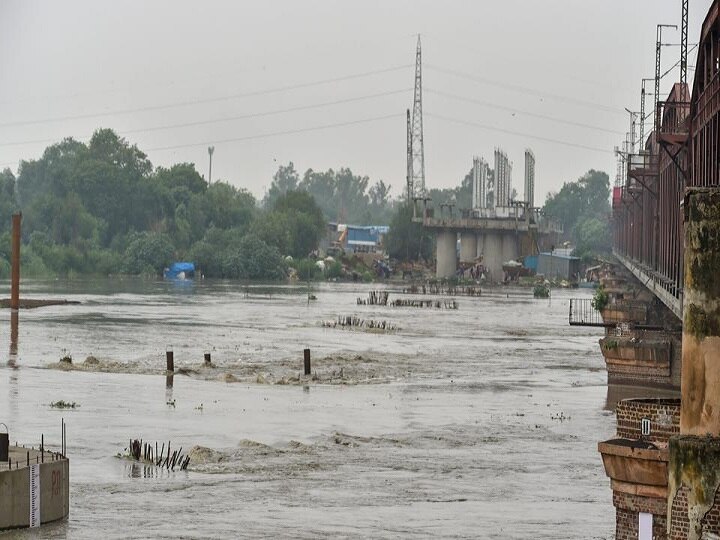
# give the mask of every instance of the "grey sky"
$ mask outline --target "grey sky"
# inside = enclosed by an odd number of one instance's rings
[[[293,160],[298,170],[349,167],[355,172],[391,183],[394,196],[400,195],[405,183],[405,109],[411,107],[416,33],[422,33],[424,69],[425,154],[427,187],[454,187],[471,167],[473,154],[491,158],[494,146],[502,146],[514,162],[513,185],[522,192],[523,149],[533,148],[537,161],[536,200],[594,167],[615,175],[613,150],[630,126],[624,107],[638,110],[641,78],[654,76],[655,24],[680,24],[681,0],[645,0],[351,1],[64,1],[0,0],[0,166],[16,169],[20,159],[38,158],[47,144],[69,136],[85,141],[97,127],[111,127],[145,151],[155,166],[190,161],[207,176],[207,143],[214,144],[213,179],[224,179],[261,197],[278,165]],[[711,0],[690,0],[689,43],[695,43]],[[663,47],[663,71],[679,60],[679,47]],[[611,131],[615,134],[528,115],[521,111]],[[339,124],[344,126],[263,137],[268,134]],[[667,30],[667,42],[679,43],[679,31]],[[677,77],[677,69],[662,82],[664,92]],[[531,137],[560,140],[591,149],[568,146]],[[380,71],[372,75],[336,80],[348,76]],[[579,105],[578,100],[599,105]],[[694,66],[694,50],[688,60]]]

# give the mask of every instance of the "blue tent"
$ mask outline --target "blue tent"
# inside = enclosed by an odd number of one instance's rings
[[[194,277],[195,268],[194,263],[190,262],[174,262],[169,268],[165,269],[164,274],[165,279],[179,279],[190,278]]]

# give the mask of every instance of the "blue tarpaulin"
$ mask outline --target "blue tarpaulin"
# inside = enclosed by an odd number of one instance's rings
[[[164,277],[168,279],[176,279],[191,278],[194,276],[195,268],[194,263],[190,262],[174,262],[169,268],[165,269]]]

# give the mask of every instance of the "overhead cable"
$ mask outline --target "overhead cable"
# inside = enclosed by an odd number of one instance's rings
[[[402,70],[414,65],[407,64],[398,66],[337,77],[290,85],[228,95],[213,98],[199,99],[127,109],[120,109],[112,111],[108,111],[41,119],[14,121],[0,123],[0,128],[52,123],[72,120],[93,118],[136,113],[171,109],[201,104],[214,103],[293,90],[328,84],[372,76]]]
[[[432,117],[449,122],[475,127],[485,130],[504,133],[561,145],[566,146],[603,153],[612,153],[610,150],[601,148],[584,145],[536,135],[509,130],[493,126],[486,125],[475,122],[459,119],[447,117],[425,112],[426,116]]]

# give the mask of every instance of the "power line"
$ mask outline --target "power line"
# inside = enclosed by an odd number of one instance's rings
[[[255,96],[277,93],[361,78],[402,70],[412,66],[412,64],[398,66],[337,77],[302,83],[217,97],[213,98],[190,100],[174,103],[111,111],[50,118],[0,123],[0,128],[51,123],[73,120],[95,118],[109,116],[170,109],[201,104],[214,103]]]
[[[529,95],[537,96],[575,104],[608,112],[619,114],[625,114],[624,110],[616,109],[616,108],[593,102],[586,101],[581,99],[544,92],[522,86],[504,83],[468,74],[455,70],[426,64],[426,67],[439,72],[451,75],[481,84],[495,86],[502,88]]]
[[[565,120],[556,117],[534,113],[523,110],[491,103],[448,93],[431,89],[425,88],[425,91],[434,94],[449,98],[476,104],[486,107],[521,114],[528,116],[555,122],[594,130],[616,135],[624,135],[624,132],[607,129],[587,124]]]
[[[279,136],[323,130],[356,125],[396,118],[404,117],[405,113],[395,113],[386,115],[350,121],[334,123],[282,131],[270,132],[262,134],[224,139],[217,139],[200,142],[183,144],[161,147],[150,148],[145,150],[145,152],[170,150],[175,149],[202,146],[262,139]]]
[[[672,66],[660,76],[660,80],[666,76],[673,70],[681,64],[682,60],[682,57],[681,60],[679,60]],[[688,49],[688,53],[692,52],[695,48],[697,48],[698,44],[694,44],[693,46]],[[688,68],[692,68],[692,66],[688,66]]]
[[[281,109],[260,112],[208,120],[204,120],[174,124],[169,124],[144,128],[140,128],[118,131],[118,135],[124,135],[165,130],[206,125],[225,122],[270,116],[319,108],[355,102],[409,92],[412,89],[400,89],[390,91],[331,101]],[[17,146],[33,144],[41,144],[52,143],[56,139],[44,139],[40,140],[30,140],[4,143],[0,143],[0,147]]]
[[[494,132],[499,132],[529,138],[546,142],[603,153],[611,153],[610,150],[564,141],[556,139],[529,134],[486,125],[474,122],[442,116],[431,113],[426,113],[426,115],[432,117],[454,123],[461,124]]]

